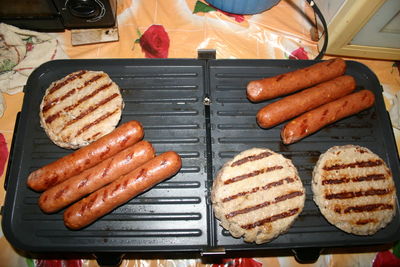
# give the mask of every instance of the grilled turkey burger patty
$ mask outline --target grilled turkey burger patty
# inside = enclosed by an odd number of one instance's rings
[[[212,202],[215,215],[220,221],[221,225],[235,237],[244,237],[245,242],[254,242],[258,244],[268,242],[287,230],[293,223],[304,207],[305,195],[305,190],[299,177],[297,170],[289,159],[284,158],[283,156],[268,149],[254,148],[242,152],[226,163],[217,174],[212,187]]]
[[[46,133],[52,141],[60,147],[76,149],[87,145],[114,130],[120,119],[124,103],[118,85],[113,82],[107,74],[101,71],[96,71],[80,70],[52,83],[46,91],[40,106],[40,122]]]
[[[367,148],[353,145],[346,145],[342,146],[336,146],[329,149],[321,155],[313,171],[312,188],[315,202],[318,206],[321,212],[329,222],[344,231],[350,233],[358,235],[371,235],[387,225],[394,218],[396,207],[396,191],[391,172],[382,159]]]

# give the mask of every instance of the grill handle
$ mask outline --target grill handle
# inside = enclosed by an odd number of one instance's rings
[[[295,248],[297,249],[292,249],[292,251],[297,262],[301,263],[302,264],[308,264],[315,263],[318,259],[322,251],[322,249],[320,248]]]
[[[115,252],[116,253],[110,252],[106,252],[104,253],[94,254],[94,255],[99,266],[106,267],[116,267],[121,265],[124,254]]]

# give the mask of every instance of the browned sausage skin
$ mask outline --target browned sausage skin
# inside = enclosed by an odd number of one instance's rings
[[[263,128],[269,128],[319,106],[337,99],[350,93],[356,88],[356,84],[355,80],[352,76],[344,75],[329,81],[321,83],[315,86],[281,99],[266,106],[259,110],[256,117],[259,125]]]
[[[33,172],[28,176],[27,185],[32,189],[36,191],[43,191],[81,172],[114,155],[125,148],[141,140],[144,135],[143,126],[137,121],[129,121],[116,128],[115,130],[87,146],[81,148],[72,153],[65,156]]]
[[[105,186],[69,207],[64,214],[64,222],[67,227],[71,229],[78,229],[83,228],[102,216],[110,212],[119,206],[127,202],[134,197],[156,185],[158,183],[172,176],[178,172],[182,165],[181,158],[176,152],[168,151],[158,156],[106,186]]]
[[[121,176],[129,172],[155,157],[155,152],[153,147],[148,141],[141,141],[119,152],[115,155],[90,168],[85,170],[79,174],[72,177],[43,192],[39,199],[39,205],[42,210],[47,213],[55,212],[91,193],[117,179]]]
[[[317,131],[327,125],[349,116],[357,113],[370,107],[374,104],[375,98],[374,94],[368,90],[361,90],[361,91],[353,93],[321,106],[315,109],[305,113],[291,121],[282,128],[281,137],[284,144],[291,144]]]
[[[275,76],[249,82],[246,91],[248,99],[253,102],[258,102],[284,95],[315,85],[319,83],[333,79],[344,74],[346,69],[346,64],[344,60],[340,58],[329,60],[317,63],[308,67],[300,69],[290,72]]]

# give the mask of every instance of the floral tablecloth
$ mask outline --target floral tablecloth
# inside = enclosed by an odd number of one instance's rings
[[[60,33],[49,33],[50,38],[57,43],[56,50],[51,53],[51,59],[64,58],[76,59],[103,58],[197,58],[199,49],[215,49],[217,59],[314,59],[319,51],[318,43],[313,36],[315,18],[312,8],[303,0],[285,0],[269,10],[260,14],[252,15],[234,15],[216,9],[202,0],[119,0],[117,13],[119,41],[78,46],[71,46],[71,30]],[[4,183],[8,153],[11,143],[16,115],[22,106],[23,94],[20,87],[36,66],[30,61],[29,68],[19,69],[17,63],[7,69],[0,69],[0,74],[13,75],[19,73],[19,85],[1,84],[0,103],[3,103],[4,113],[0,118],[0,185]],[[163,259],[157,260],[125,259],[120,266],[300,266],[293,257],[271,257],[267,256],[259,258],[246,258],[228,259],[214,264],[203,263],[201,259]],[[351,253],[347,252],[321,255],[317,262],[306,266],[390,266],[400,266],[399,261],[395,255],[399,255],[398,246],[391,249]],[[87,259],[67,260],[37,260],[25,257],[16,252],[0,231],[0,266],[97,266],[96,261]],[[387,61],[352,59],[364,63],[376,73],[385,90],[388,109],[397,108],[396,93],[400,91],[400,79],[398,67],[395,62]],[[39,44],[25,38],[23,46],[27,48],[26,58]],[[2,185],[0,191],[0,206],[3,205],[5,193]],[[393,129],[399,146],[399,130]],[[42,61],[38,60],[33,62],[38,64]]]

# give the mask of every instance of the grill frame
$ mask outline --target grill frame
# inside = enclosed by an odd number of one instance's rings
[[[255,104],[248,101],[245,94],[245,87],[248,81],[279,74],[314,64],[317,60],[237,60],[174,59],[99,59],[95,60],[56,60],[43,64],[32,73],[26,85],[23,106],[16,126],[7,177],[7,190],[2,219],[3,233],[13,246],[23,251],[36,253],[61,252],[101,253],[108,252],[158,252],[162,253],[214,251],[221,248],[226,252],[359,246],[391,243],[400,237],[400,218],[398,212],[390,225],[373,236],[361,237],[347,234],[330,225],[319,212],[312,200],[312,193],[310,185],[312,168],[320,155],[331,146],[350,143],[367,147],[384,159],[393,172],[396,188],[400,188],[399,160],[390,120],[383,101],[382,88],[375,74],[367,67],[359,62],[347,61],[347,73],[356,79],[358,91],[362,88],[370,89],[375,93],[376,101],[373,108],[340,121],[292,145],[284,145],[280,142],[279,133],[283,123],[268,130],[259,128],[255,119],[256,110],[276,99]],[[158,154],[170,149],[175,150],[183,157],[183,167],[181,172],[86,228],[79,231],[68,230],[62,223],[61,212],[50,215],[42,214],[36,204],[39,194],[26,188],[26,179],[30,171],[70,152],[52,144],[39,125],[38,108],[45,90],[52,82],[78,69],[103,70],[120,86],[125,103],[121,123],[134,118],[142,123],[145,130],[145,139],[153,143]],[[241,239],[235,239],[219,226],[213,214],[210,198],[213,177],[226,161],[238,152],[257,146],[268,148],[292,159],[306,188],[306,199],[305,208],[289,231],[271,242],[260,245],[246,243]],[[130,215],[125,214],[133,211],[137,212]],[[102,234],[95,234],[101,228]]]

